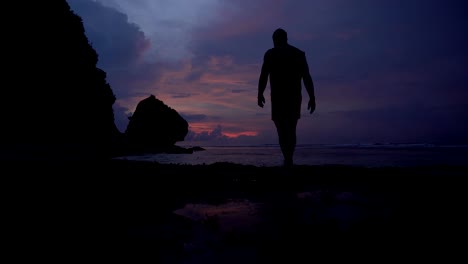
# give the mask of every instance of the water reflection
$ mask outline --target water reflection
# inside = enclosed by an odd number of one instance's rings
[[[240,231],[249,229],[255,226],[260,220],[258,212],[261,205],[260,203],[255,203],[245,199],[240,200],[229,200],[226,203],[217,205],[205,204],[198,204],[190,203],[185,205],[184,207],[174,211],[175,214],[185,217],[203,224],[215,227],[222,232]]]
[[[190,203],[181,208],[174,211],[176,215],[189,219],[192,223],[188,238],[183,243],[184,259],[185,263],[226,263],[226,260],[235,261],[231,263],[250,263],[246,260],[255,260],[256,248],[251,246],[251,242],[255,238],[254,234],[256,228],[260,222],[259,210],[262,204],[243,199],[241,200],[229,200],[225,203],[216,205],[208,204],[200,204]]]
[[[369,196],[369,193],[343,189],[338,190],[317,188],[313,188],[297,192],[284,195],[277,193],[272,196],[264,196],[259,202],[246,199],[229,199],[220,204],[188,203],[171,213],[167,221],[147,226],[135,226],[130,229],[132,241],[137,238],[144,242],[155,241],[154,245],[161,248],[161,257],[165,259],[162,263],[264,263],[263,259],[268,259],[276,253],[299,252],[306,253],[315,248],[314,254],[321,253],[320,248],[352,246],[352,241],[367,234],[372,234],[368,241],[377,238],[384,238],[390,234],[386,231],[391,229],[391,220],[395,204],[390,203],[397,197],[375,195]]]

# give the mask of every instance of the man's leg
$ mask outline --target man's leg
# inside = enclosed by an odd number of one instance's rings
[[[280,147],[283,154],[284,160],[284,166],[293,166],[293,157],[295,149],[296,143],[296,135],[297,119],[292,120],[274,120],[275,125],[277,129]]]

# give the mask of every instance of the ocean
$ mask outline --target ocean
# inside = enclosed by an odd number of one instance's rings
[[[312,145],[297,145],[294,157],[294,165],[346,165],[370,167],[404,167],[440,165],[445,166],[468,166],[468,145],[445,145],[423,144],[337,144],[333,145],[327,144],[316,144]],[[195,152],[191,154],[152,154],[120,157],[116,159],[148,161],[157,162],[163,164],[207,165],[219,162],[227,162],[246,165],[251,165],[265,167],[280,166],[284,163],[279,145],[270,145],[244,146],[202,146],[205,150]]]

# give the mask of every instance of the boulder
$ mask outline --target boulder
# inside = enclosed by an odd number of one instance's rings
[[[180,116],[178,112],[165,104],[153,95],[150,96],[140,101],[131,117],[129,117],[129,122],[125,134],[128,143],[133,150],[147,152],[163,152],[172,149],[176,142],[183,141],[188,132],[188,123],[184,118]]]

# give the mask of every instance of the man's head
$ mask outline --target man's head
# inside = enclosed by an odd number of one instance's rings
[[[287,33],[284,29],[280,28],[279,28],[275,30],[272,37],[273,38],[273,42],[275,47],[277,46],[281,46],[287,44]]]

